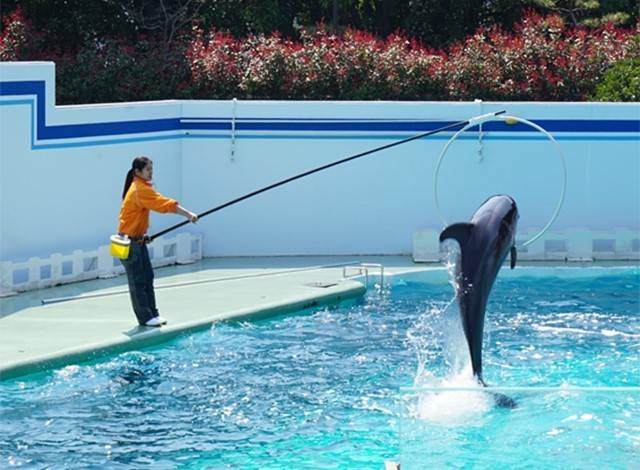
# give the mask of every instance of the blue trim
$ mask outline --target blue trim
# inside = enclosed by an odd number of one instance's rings
[[[119,139],[101,140],[96,140],[80,142],[61,143],[43,144],[33,144],[31,148],[40,150],[42,149],[65,148],[89,147],[99,145],[108,145],[150,141],[173,140],[177,140],[185,136],[182,134],[172,134],[168,135],[164,135],[141,137],[123,138]]]
[[[265,119],[251,118],[238,118],[236,122],[236,130],[263,131],[367,131],[375,132],[386,131],[425,132],[453,124],[458,121],[390,120],[381,120],[375,119],[369,120],[355,119],[345,120],[317,119],[313,120],[297,118],[286,119],[282,118]],[[640,120],[539,120],[531,121],[542,127],[549,132],[640,132]],[[227,122],[221,122],[223,118],[181,118],[181,125],[183,129],[203,130],[231,130],[231,123],[227,117]],[[532,132],[532,127],[519,123],[511,125],[498,121],[494,121],[483,124],[483,132]],[[217,122],[183,122],[186,120],[208,120]],[[469,132],[478,132],[478,127],[469,128]]]
[[[23,99],[19,100],[4,100],[0,101],[0,105],[12,105],[29,104],[33,104],[34,99]]]
[[[180,129],[178,117],[168,119],[155,119],[135,121],[130,121],[108,122],[66,125],[49,126],[44,128],[43,133],[38,136],[39,140],[91,137],[114,135],[134,134],[145,133],[169,131],[174,131]]]
[[[279,140],[283,139],[292,140],[385,140],[393,141],[405,139],[413,136],[416,134],[351,134],[347,135],[341,134],[279,134],[261,135],[259,134],[247,135],[238,134],[234,137],[238,140],[242,139],[247,140]],[[554,136],[555,140],[578,141],[640,141],[640,135],[635,136],[630,135],[628,136]],[[511,140],[534,141],[549,141],[548,137],[541,135],[513,136],[494,135],[483,135],[482,139],[487,140],[506,141]],[[186,139],[229,139],[231,134],[197,134],[187,133],[182,137]],[[442,134],[429,136],[428,140],[449,140],[452,136],[452,132],[443,132]],[[461,140],[478,141],[477,135],[460,135],[457,140]]]
[[[30,104],[34,123],[31,130],[31,143],[33,149],[82,147],[158,140],[187,139],[216,139],[229,138],[231,134],[194,134],[189,131],[231,131],[231,117],[183,117],[46,126],[45,81],[0,81],[0,96],[36,95],[34,99],[0,101],[0,105]],[[279,139],[358,140],[396,140],[452,124],[456,121],[444,121],[405,119],[289,118],[263,118],[251,117],[236,119],[235,127],[238,132],[247,131],[277,132],[270,135],[235,135],[239,139]],[[590,120],[586,119],[558,120],[535,120],[534,122],[550,132],[583,134],[570,136],[554,135],[559,140],[612,141],[640,141],[640,120]],[[523,124],[508,125],[503,122],[494,121],[483,124],[483,131],[506,133],[513,135],[484,135],[485,140],[546,140],[544,136],[535,136],[536,131]],[[61,139],[148,134],[158,132],[173,132],[168,135],[146,136],[64,143],[35,143]],[[370,132],[378,134],[365,135],[322,134],[322,132]],[[441,140],[450,138],[450,132],[442,135],[430,137]],[[623,135],[606,136],[588,135],[595,133],[614,133]],[[320,134],[289,134],[291,132],[316,132]],[[383,132],[403,132],[407,134],[379,134]],[[460,136],[464,139],[477,139],[477,136]],[[468,132],[475,132],[479,129],[475,127]]]
[[[238,118],[244,121],[259,121],[268,122],[279,121],[324,122],[366,122],[387,121],[391,122],[396,121],[410,122],[412,121],[423,122],[428,121],[423,119],[412,119],[408,118],[404,119],[396,118],[316,118],[310,117],[306,118],[286,117],[262,117],[244,117],[242,118]],[[228,121],[230,117],[184,117],[180,119],[184,121],[190,120],[199,121]],[[436,119],[431,121],[436,122]]]

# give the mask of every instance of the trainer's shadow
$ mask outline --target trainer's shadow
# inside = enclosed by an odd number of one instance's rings
[[[121,332],[130,338],[138,338],[146,336],[150,336],[154,334],[154,332],[159,333],[161,328],[142,326],[138,325],[138,326],[132,328],[129,330]]]

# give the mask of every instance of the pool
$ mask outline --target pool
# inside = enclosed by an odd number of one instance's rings
[[[634,468],[640,460],[640,393],[635,391],[640,383],[640,267],[520,267],[513,271],[503,270],[497,278],[487,311],[483,372],[488,385],[518,388],[508,392],[519,404],[513,411],[492,406],[487,394],[460,390],[437,395],[414,386],[466,386],[458,377],[464,369],[464,347],[457,330],[455,306],[446,274],[443,270],[400,276],[387,286],[370,288],[365,298],[354,305],[320,309],[249,323],[218,323],[211,330],[176,339],[166,345],[0,383],[0,466],[134,468],[381,468],[385,460],[401,461],[403,468],[526,468],[534,465],[549,468]],[[554,390],[558,386],[583,388],[571,391]],[[530,387],[552,387],[552,391],[537,391]]]

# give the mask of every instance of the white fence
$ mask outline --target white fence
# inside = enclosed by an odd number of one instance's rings
[[[640,260],[640,234],[627,229],[614,229],[610,231],[591,231],[586,229],[574,228],[557,231],[548,231],[535,241],[526,247],[518,247],[518,260],[539,261],[587,261]],[[417,262],[426,262],[437,261],[442,257],[439,241],[439,232],[431,230],[426,230],[413,233],[413,259]],[[521,245],[537,235],[540,230],[525,230],[517,235],[517,245]]]
[[[79,281],[98,278],[112,277],[125,271],[120,260],[109,255],[109,245],[104,245],[93,251],[76,250],[67,256],[56,252],[47,258],[33,257],[24,262],[0,262],[0,297],[14,294],[19,291],[23,291]],[[202,234],[181,233],[171,238],[160,237],[148,246],[153,267],[175,264],[187,264],[202,258]]]

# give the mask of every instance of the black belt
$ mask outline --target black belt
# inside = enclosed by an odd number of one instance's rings
[[[135,237],[129,237],[132,242],[135,242],[139,244],[139,245],[143,245],[150,242],[150,237],[147,235],[143,235],[145,236]]]

